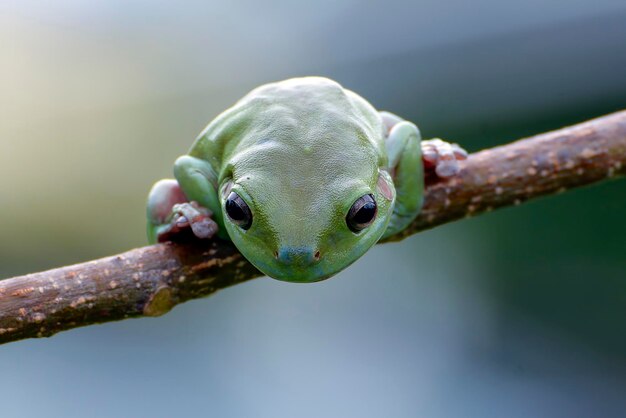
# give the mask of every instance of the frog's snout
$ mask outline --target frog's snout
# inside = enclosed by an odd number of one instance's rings
[[[303,266],[312,264],[320,260],[320,251],[313,248],[305,247],[280,247],[274,254],[276,259],[281,262],[288,265],[296,265]]]

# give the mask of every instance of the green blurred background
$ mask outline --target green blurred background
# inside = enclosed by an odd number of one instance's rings
[[[209,120],[258,84],[299,75],[325,75],[366,96],[377,108],[388,109],[418,123],[424,134],[458,141],[473,151],[626,108],[626,5],[623,0],[433,1],[370,1],[264,2],[40,1],[0,1],[0,278],[102,257],[145,244],[144,201],[152,182],[171,175],[171,166]],[[262,278],[180,306],[162,318],[132,320],[73,330],[48,339],[17,342],[0,348],[0,417],[124,417],[128,416],[305,417],[529,417],[624,417],[626,404],[626,184],[622,179],[437,228],[396,244],[379,246],[334,279],[314,285],[295,285]]]

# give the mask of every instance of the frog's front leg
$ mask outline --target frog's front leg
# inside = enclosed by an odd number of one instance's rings
[[[455,144],[450,144],[439,139],[421,141],[421,135],[416,125],[388,112],[380,112],[386,131],[386,147],[388,159],[388,167],[393,180],[396,191],[394,211],[383,238],[393,235],[405,229],[415,218],[419,212],[423,203],[424,185],[424,171],[432,168],[439,177],[451,177],[458,173],[460,169],[457,161],[467,157],[467,152]]]
[[[190,230],[197,238],[210,238],[217,232],[225,231],[217,225],[221,222],[216,186],[216,176],[207,161],[187,156],[182,156],[175,162],[174,171],[176,180],[170,179],[161,180],[154,185],[149,194],[147,211],[148,217],[148,238],[151,243],[167,241],[181,235]],[[210,217],[215,213],[219,214],[215,220]]]

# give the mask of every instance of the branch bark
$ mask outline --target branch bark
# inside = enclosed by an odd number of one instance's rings
[[[262,275],[227,241],[195,242],[178,244],[168,243],[139,248],[111,257],[0,281],[0,343],[35,337],[48,337],[60,331],[82,326],[134,317],[162,315],[179,303],[209,295],[218,290]],[[534,197],[557,193],[617,176],[626,174],[626,110],[573,126],[521,140],[513,143],[472,154],[463,164],[462,172],[456,177],[446,181],[427,179],[425,205],[421,213],[409,228],[387,241],[397,241],[422,230],[501,207],[520,204]]]

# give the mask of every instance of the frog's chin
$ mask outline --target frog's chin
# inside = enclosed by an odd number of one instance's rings
[[[329,270],[320,265],[315,265],[297,268],[298,267],[288,267],[279,265],[275,266],[263,265],[258,265],[253,262],[253,263],[261,272],[270,277],[282,281],[296,283],[311,283],[325,280],[335,275],[344,268],[340,268]]]

